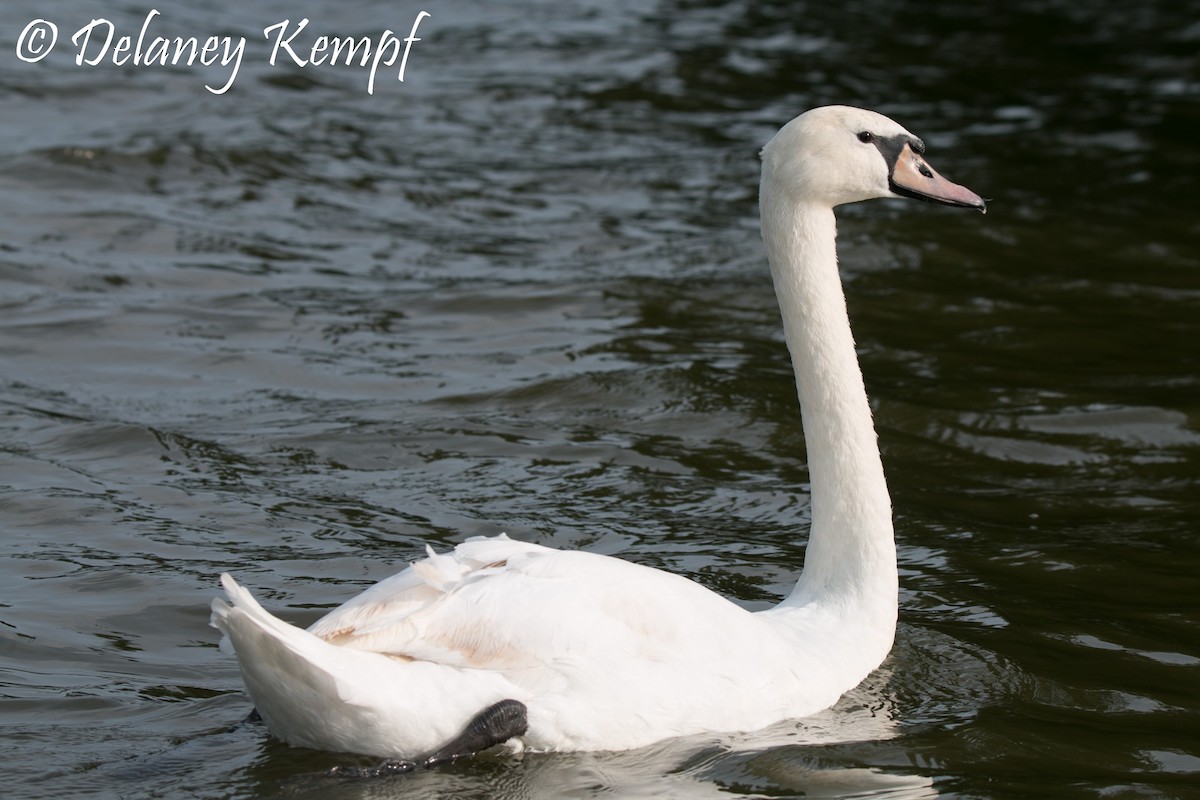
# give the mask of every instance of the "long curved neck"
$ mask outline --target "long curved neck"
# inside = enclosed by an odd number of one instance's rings
[[[775,187],[769,174],[764,175],[761,197],[762,229],[797,383],[810,473],[812,521],[803,574],[784,607],[826,600],[850,606],[856,613],[875,612],[881,625],[895,622],[898,582],[890,500],[864,384],[857,357],[837,265],[835,219],[831,207],[800,201]]]

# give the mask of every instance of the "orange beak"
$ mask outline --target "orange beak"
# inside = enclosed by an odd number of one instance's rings
[[[986,204],[983,198],[965,187],[946,180],[906,143],[901,149],[893,165],[890,177],[891,189],[896,194],[913,198],[953,206],[975,208],[986,214]]]

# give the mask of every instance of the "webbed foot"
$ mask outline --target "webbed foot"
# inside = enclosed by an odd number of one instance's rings
[[[493,704],[473,717],[461,734],[422,760],[422,765],[428,767],[471,755],[526,733],[528,726],[526,705],[516,700],[506,699]]]
[[[526,706],[519,701],[507,699],[497,702],[475,715],[458,736],[418,762],[403,760],[388,760],[375,767],[336,766],[328,770],[327,776],[332,778],[367,779],[392,776],[413,771],[420,765],[427,768],[472,755],[525,733],[528,727]]]

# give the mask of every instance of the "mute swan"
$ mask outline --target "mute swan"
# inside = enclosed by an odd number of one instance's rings
[[[939,176],[923,159],[923,142],[883,115],[842,105],[812,109],[786,124],[763,149],[760,200],[762,230],[798,387],[811,481],[812,522],[803,572],[791,594],[772,609],[751,613],[685,577],[589,552],[561,551],[500,536],[468,539],[446,555],[433,552],[301,630],[272,616],[227,574],[220,577],[228,600],[214,599],[212,621],[233,646],[250,697],[272,733],[290,745],[382,756],[396,769],[444,761],[504,742],[539,750],[620,750],[696,733],[750,731],[824,710],[878,666],[892,647],[897,616],[898,580],[890,501],[838,273],[833,206],[872,198],[907,197],[987,211],[982,197]]]

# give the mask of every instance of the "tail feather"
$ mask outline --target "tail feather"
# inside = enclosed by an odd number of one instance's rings
[[[337,710],[344,705],[335,679],[319,648],[325,644],[311,635],[272,616],[243,588],[227,575],[221,575],[221,581],[229,602],[217,597],[212,604],[212,624],[220,630],[237,655],[244,681],[255,706],[272,732],[290,744],[301,746],[317,746],[314,734],[338,716]]]
[[[249,593],[228,575],[220,576],[227,597],[213,599],[211,623],[223,633],[236,654],[250,698],[273,734],[291,745],[409,759],[419,758],[452,738],[482,708],[512,695],[511,685],[499,675],[461,670],[443,665],[399,659],[367,651],[339,647],[271,615]]]

